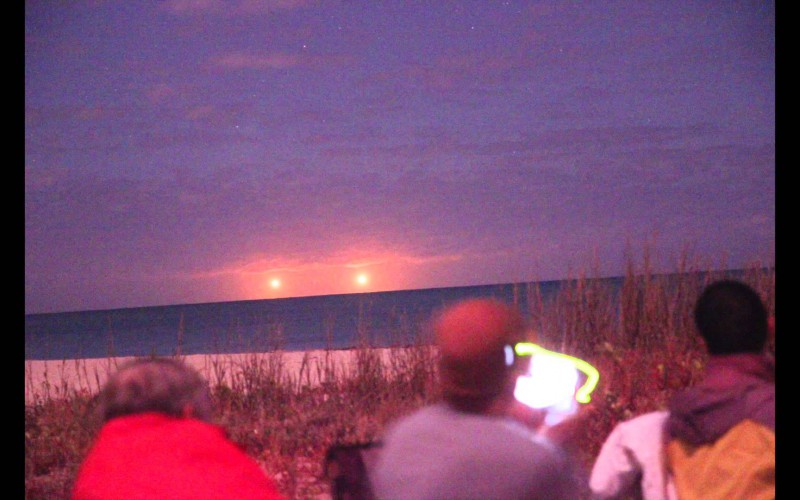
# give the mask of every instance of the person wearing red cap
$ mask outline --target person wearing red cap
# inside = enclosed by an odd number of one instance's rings
[[[270,500],[283,498],[272,481],[261,469],[258,464],[226,437],[224,430],[210,423],[212,410],[206,383],[195,371],[178,360],[167,358],[137,359],[121,367],[100,390],[98,409],[104,424],[79,470],[72,494],[74,500],[145,499],[204,499],[241,498]]]
[[[513,416],[520,410],[513,394],[517,378],[522,372],[521,363],[507,362],[506,347],[528,339],[524,319],[516,308],[494,299],[481,298],[466,300],[445,309],[434,321],[435,340],[439,351],[439,372],[443,400],[423,408],[389,426],[382,439],[382,448],[369,478],[376,497],[382,500],[524,498],[576,499],[584,492],[584,481],[571,459],[560,447],[533,431]]]

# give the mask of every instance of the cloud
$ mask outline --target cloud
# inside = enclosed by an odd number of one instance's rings
[[[176,15],[192,15],[210,13],[216,13],[224,10],[225,2],[222,0],[170,0],[162,3],[162,8]]]
[[[239,70],[243,69],[258,70],[278,70],[294,68],[320,68],[345,67],[353,64],[354,58],[347,55],[313,54],[305,52],[298,53],[276,52],[265,54],[260,54],[241,52],[232,52],[211,59],[210,64],[214,67],[229,70]]]
[[[25,193],[48,189],[53,187],[65,177],[63,170],[52,169],[48,168],[36,168],[26,165],[24,174],[25,188]]]
[[[63,106],[58,106],[26,107],[25,112],[26,126],[33,126],[38,127],[50,124],[54,121],[66,122],[67,121],[90,121],[118,117],[122,115],[121,111],[112,107],[97,105],[92,106],[74,105],[65,105]]]
[[[198,105],[200,106],[195,106],[187,110],[186,114],[186,118],[192,121],[201,120],[209,118],[216,114],[216,110],[214,106],[210,105]]]
[[[298,9],[310,4],[310,0],[240,0],[236,1],[216,0],[169,0],[163,4],[163,8],[173,14],[180,16],[186,16],[212,14],[222,14],[228,16],[237,16],[261,14],[267,14],[277,11]]]
[[[301,57],[295,54],[275,53],[267,55],[261,55],[242,53],[231,53],[226,55],[218,57],[212,60],[213,64],[219,67],[230,69],[284,69],[300,65],[302,61]]]
[[[406,64],[397,70],[376,72],[370,78],[374,85],[393,85],[399,87],[417,87],[434,93],[463,92],[480,90],[482,85],[492,85],[501,84],[505,87],[513,77],[513,70],[529,64],[527,61],[509,56],[487,53],[466,55],[458,53],[449,53],[437,57],[431,61]]]
[[[298,254],[293,254],[291,258],[287,258],[280,252],[270,256],[264,255],[253,255],[243,262],[228,264],[218,268],[195,273],[197,277],[209,276],[275,273],[279,272],[302,273],[323,269],[332,269],[349,268],[353,269],[390,264],[394,265],[403,264],[417,266],[422,266],[439,263],[456,262],[463,259],[465,255],[457,254],[446,254],[428,255],[405,251],[398,249],[393,250],[375,248],[368,251],[360,247],[351,247],[337,250],[332,254],[324,254],[310,253],[306,255]]]
[[[145,94],[149,101],[154,104],[158,104],[175,95],[177,91],[171,86],[164,83],[159,83],[149,87],[145,90]]]

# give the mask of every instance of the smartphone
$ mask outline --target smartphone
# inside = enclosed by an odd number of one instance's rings
[[[519,343],[514,348],[518,356],[531,356],[527,371],[517,379],[513,396],[520,402],[532,408],[546,410],[545,425],[555,425],[576,412],[580,403],[588,403],[599,378],[597,370],[585,361],[560,353],[547,350],[535,344],[527,343]]]

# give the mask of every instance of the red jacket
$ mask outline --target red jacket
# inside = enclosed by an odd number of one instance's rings
[[[252,459],[227,438],[221,428],[195,419],[170,417],[156,412],[115,418],[106,423],[80,469],[73,492],[73,500],[126,499],[283,499],[275,485]]]

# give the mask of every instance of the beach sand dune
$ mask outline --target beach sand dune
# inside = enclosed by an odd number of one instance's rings
[[[249,353],[194,355],[180,356],[184,361],[199,371],[212,386],[223,385],[234,387],[249,374],[258,373],[278,377],[283,381],[297,386],[302,385],[315,386],[322,380],[338,379],[352,374],[358,367],[358,349],[344,350],[278,351],[263,353]],[[25,395],[26,405],[43,399],[67,397],[79,393],[95,394],[116,368],[134,357],[114,357],[59,360],[25,360]],[[404,348],[374,348],[360,351],[379,360],[386,366],[390,366],[390,358]]]

